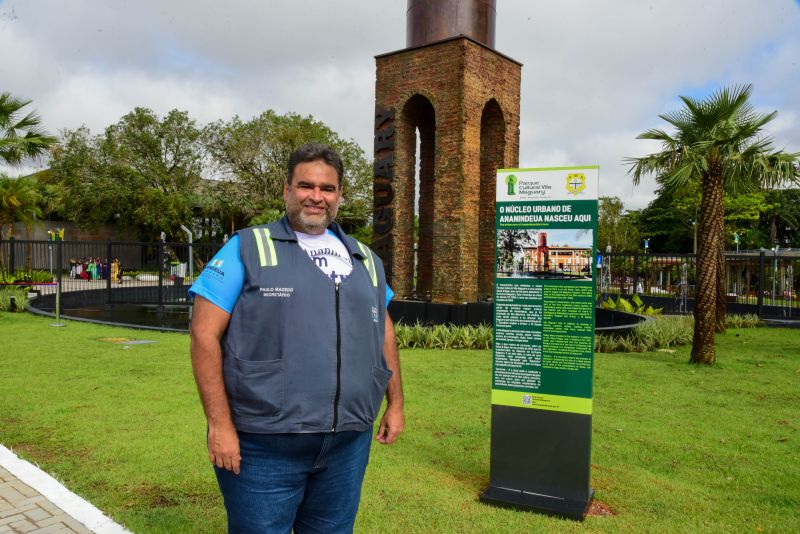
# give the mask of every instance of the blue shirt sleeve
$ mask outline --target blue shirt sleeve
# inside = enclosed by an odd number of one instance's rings
[[[228,313],[231,313],[242,291],[244,283],[244,269],[239,250],[239,235],[234,235],[220,250],[206,266],[189,290],[191,298],[198,295],[208,300]]]
[[[392,299],[394,295],[394,291],[390,288],[388,284],[386,286],[386,305],[388,308],[389,303]]]
[[[208,300],[228,313],[231,313],[242,291],[244,283],[244,268],[239,251],[239,235],[234,235],[211,260],[206,266],[189,290],[189,295],[193,298],[198,295]],[[386,284],[385,303],[387,307],[394,295],[393,290]]]

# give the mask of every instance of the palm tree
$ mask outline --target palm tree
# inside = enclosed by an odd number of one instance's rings
[[[41,118],[33,111],[23,115],[21,110],[32,101],[12,96],[9,92],[0,93],[0,161],[13,166],[19,165],[26,159],[36,159],[46,154],[50,146],[56,142],[56,138],[49,135],[41,128]]]
[[[41,218],[42,212],[39,206],[40,196],[31,180],[27,178],[11,178],[0,174],[0,239],[12,237],[14,221],[19,221],[27,226],[33,223],[37,217]],[[8,232],[5,231],[5,224],[8,224]]]
[[[638,185],[643,175],[654,174],[662,187],[677,188],[695,181],[700,184],[701,196],[699,212],[695,309],[695,323],[691,359],[693,363],[713,364],[715,360],[714,330],[724,330],[725,305],[724,268],[724,195],[726,190],[733,194],[761,187],[774,187],[799,178],[795,165],[800,158],[800,153],[788,153],[774,149],[772,139],[763,135],[762,128],[776,117],[777,112],[762,114],[756,112],[748,102],[753,87],[749,84],[719,90],[703,100],[681,96],[684,108],[658,116],[676,129],[672,135],[661,129],[648,130],[636,138],[658,140],[662,145],[662,151],[639,158],[627,158],[634,183]]]
[[[21,221],[24,225],[30,238],[30,226],[35,223],[37,217],[41,217],[42,213],[39,207],[39,195],[29,178],[10,178],[0,174],[0,239],[12,237],[14,221]],[[5,281],[6,269],[5,247],[0,247],[0,276]],[[27,263],[30,269],[31,251],[29,247]],[[4,232],[6,224],[8,224],[8,231]]]

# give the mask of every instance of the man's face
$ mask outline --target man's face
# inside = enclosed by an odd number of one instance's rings
[[[284,183],[284,197],[287,216],[292,227],[296,231],[311,234],[322,234],[336,216],[341,198],[341,191],[336,169],[321,160],[299,163],[294,169],[290,184]]]

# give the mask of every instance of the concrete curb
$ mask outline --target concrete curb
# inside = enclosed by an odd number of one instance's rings
[[[54,478],[29,462],[21,459],[9,449],[0,444],[0,465],[22,482],[30,487],[60,509],[90,530],[98,534],[132,534],[128,530],[115,522],[86,500],[72,492],[65,487]]]

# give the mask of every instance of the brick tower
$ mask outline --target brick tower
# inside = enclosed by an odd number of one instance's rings
[[[434,302],[451,303],[471,302],[493,295],[495,229],[495,171],[518,166],[521,64],[494,50],[495,0],[408,0],[407,21],[407,48],[376,57],[375,159],[373,249],[381,256],[394,291],[400,299],[430,297]],[[416,188],[419,196],[419,228],[415,263],[414,222]]]

